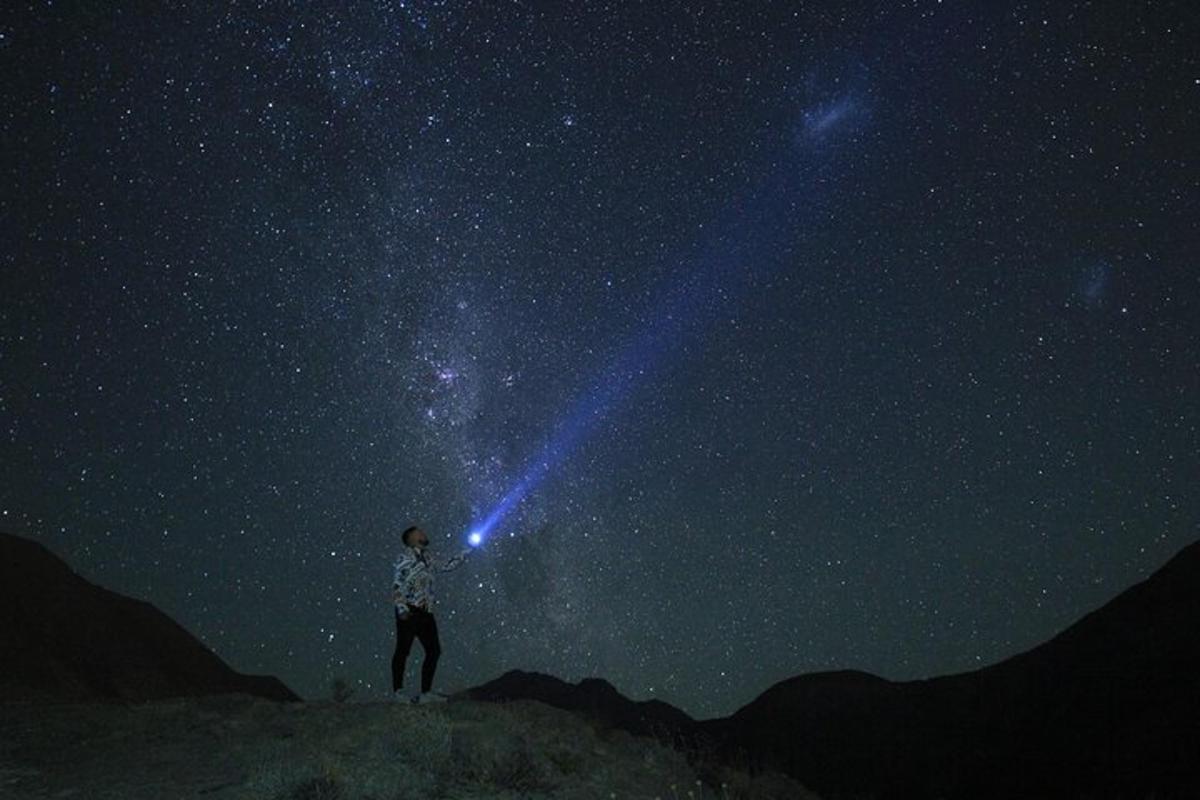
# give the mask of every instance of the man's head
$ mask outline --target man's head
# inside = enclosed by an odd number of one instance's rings
[[[430,541],[424,531],[417,526],[411,526],[403,531],[402,536],[402,540],[405,545],[412,547],[427,547]]]

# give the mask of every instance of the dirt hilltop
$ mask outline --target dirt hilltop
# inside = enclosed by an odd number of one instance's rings
[[[499,704],[465,701],[418,707],[399,703],[278,702],[246,695],[229,694],[200,698],[180,698],[132,704],[107,703],[0,706],[0,795],[11,800],[42,798],[86,798],[90,800],[154,800],[200,796],[222,800],[401,800],[405,798],[659,798],[676,800],[697,798],[816,798],[797,783],[778,775],[747,776],[716,765],[700,774],[681,753],[655,741],[596,726],[574,714],[530,700]]]

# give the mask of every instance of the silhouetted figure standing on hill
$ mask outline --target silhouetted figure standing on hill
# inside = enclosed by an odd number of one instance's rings
[[[435,557],[427,551],[429,540],[425,532],[417,526],[411,526],[402,533],[403,547],[395,562],[393,589],[397,637],[392,663],[392,677],[394,697],[403,698],[401,692],[407,660],[414,638],[419,640],[425,652],[421,675],[421,693],[411,699],[414,704],[444,701],[446,697],[431,690],[441,650],[437,626],[433,613],[433,573],[450,571],[461,565],[470,551],[466,548],[459,554],[444,560]]]

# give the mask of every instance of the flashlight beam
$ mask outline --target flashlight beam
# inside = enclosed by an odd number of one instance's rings
[[[805,212],[815,206],[812,185],[819,185],[822,168],[791,151],[788,158],[772,164],[772,171],[762,184],[730,204],[708,230],[684,276],[659,288],[654,320],[616,350],[591,391],[583,390],[567,416],[527,464],[522,476],[484,517],[468,527],[468,541],[473,547],[483,544],[501,523],[562,461],[575,451],[604,417],[653,372],[660,361],[706,328],[705,323],[718,314],[731,312],[739,296],[757,285],[797,239],[804,224],[812,218]],[[820,142],[812,135],[813,113],[804,114],[799,145],[813,147],[826,144],[837,128],[852,119],[853,98],[839,101],[834,111],[819,109]]]

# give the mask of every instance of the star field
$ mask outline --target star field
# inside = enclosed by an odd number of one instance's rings
[[[855,668],[902,680],[976,668],[1036,645],[1146,575],[1198,535],[1200,455],[1200,184],[1200,75],[1195,14],[1186,3],[928,3],[293,3],[147,8],[26,4],[0,11],[0,176],[0,528],[42,540],[91,581],[154,602],[241,671],[275,674],[305,697],[325,697],[335,676],[351,680],[363,700],[387,694],[392,643],[391,566],[403,528],[419,523],[445,555],[544,457],[546,469],[463,568],[439,578],[440,686],[464,689],[513,668],[606,678],[629,697],[665,699],[699,718],[729,713],[777,680],[807,671]]]

